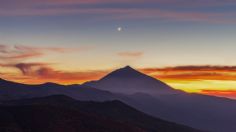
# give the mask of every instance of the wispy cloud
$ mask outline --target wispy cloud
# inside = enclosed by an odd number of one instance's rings
[[[236,90],[201,90],[201,93],[204,94],[216,96],[226,97],[236,99]]]
[[[206,65],[200,66],[188,65],[186,66],[178,66],[172,67],[156,68],[149,68],[143,69],[144,71],[149,72],[155,72],[159,71],[166,72],[176,72],[191,71],[217,71],[226,72],[235,71],[236,73],[236,66],[216,66]]]
[[[107,74],[107,71],[93,71],[75,72],[70,72],[54,70],[55,69],[47,67],[43,67],[39,69],[36,72],[35,71],[36,75],[40,81],[44,80],[45,81],[51,81],[64,84],[78,83],[82,83],[87,81],[90,80],[97,80],[99,79],[106,74]]]
[[[0,48],[0,59],[4,60],[5,61],[9,61],[14,60],[23,59],[39,56],[43,55],[42,51],[36,50],[31,50],[24,47],[18,46],[12,46],[2,45]]]
[[[71,84],[82,83],[91,80],[96,80],[108,73],[108,71],[96,70],[91,71],[75,72],[70,72],[58,70],[54,69],[51,65],[52,64],[44,63],[18,63],[20,64],[8,65],[1,65],[7,67],[15,68],[21,71],[22,74],[20,74],[14,75],[14,77],[5,75],[5,78],[7,78],[10,80],[31,84],[35,84],[48,82],[52,82],[62,84]]]
[[[120,56],[122,57],[124,57],[133,58],[142,57],[144,53],[139,51],[126,51],[124,52],[120,52],[116,54]]]
[[[235,10],[224,11],[218,10],[220,8],[227,9],[227,6],[236,6],[236,2],[231,0],[198,0],[194,1],[172,0],[90,0],[86,1],[74,0],[45,0],[41,1],[33,0],[22,0],[26,2],[15,0],[11,0],[11,2],[1,2],[2,8],[0,5],[0,16],[22,16],[55,15],[78,14],[93,17],[98,14],[100,14],[110,19],[157,19],[181,21],[191,21],[217,23],[236,23],[236,19],[235,18],[236,14]]]
[[[66,53],[87,51],[88,50],[92,48],[90,47],[71,48],[51,47],[37,47],[21,45],[15,45],[11,46],[7,45],[0,45],[0,67],[3,68],[9,69],[9,68],[13,69],[18,70],[20,74],[17,74],[11,75],[7,73],[2,73],[1,77],[4,77],[15,80],[16,79],[19,81],[23,81],[29,83],[44,82],[51,81],[60,83],[67,82],[71,82],[68,80],[74,80],[74,82],[77,78],[78,80],[83,78],[81,74],[82,73],[74,73],[59,71],[52,68],[53,62],[51,63],[31,62],[31,63],[27,62],[28,58],[32,61],[33,58],[38,58],[52,53],[50,52],[59,53]],[[88,76],[87,79],[89,79]],[[83,74],[86,75],[88,74]]]
[[[63,53],[71,52],[76,51],[82,51],[90,49],[88,48],[90,47],[73,48],[69,48],[51,47],[36,47],[20,45],[9,46],[7,45],[0,45],[0,60],[2,60],[7,63],[16,61],[20,61],[31,58],[39,57],[44,55],[48,52]]]
[[[176,67],[155,68],[150,68],[142,69],[143,72],[153,76],[157,78],[165,79],[190,80],[236,80],[236,66],[178,66]]]
[[[33,69],[43,67],[45,67],[49,65],[48,63],[17,63],[15,64],[0,64],[0,67],[11,68],[15,68],[19,70],[20,70],[23,75],[32,75],[33,71]]]
[[[38,69],[39,68],[40,70],[41,67],[45,67],[49,65],[50,64],[42,63],[21,63],[13,65],[13,67],[17,68],[21,71],[23,75],[34,75],[34,69],[37,68]]]
[[[13,5],[24,6],[46,4],[88,4],[107,3],[134,3],[132,4],[139,3],[148,3],[165,4],[169,5],[174,4],[176,4],[172,6],[178,6],[182,5],[187,6],[185,5],[192,6],[200,5],[203,6],[207,6],[212,5],[212,6],[216,5],[235,4],[236,2],[233,0],[194,0],[193,1],[187,0],[88,0],[84,1],[80,0],[39,0],[20,0],[22,1],[14,0],[6,0],[1,2],[4,6],[15,6]]]

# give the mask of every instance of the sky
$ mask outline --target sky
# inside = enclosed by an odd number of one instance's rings
[[[163,81],[177,89],[181,89],[188,92],[194,92],[212,95],[232,98],[236,98],[236,62],[235,58],[236,54],[236,1],[232,0],[82,0],[0,0],[0,77],[9,80],[30,84],[44,83],[49,81],[64,84],[82,83],[91,80],[97,80],[113,70],[124,66],[129,65],[147,74]]]

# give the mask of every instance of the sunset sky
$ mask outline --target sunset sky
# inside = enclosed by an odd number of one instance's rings
[[[82,83],[91,80],[99,79],[111,71],[124,66],[129,65],[147,74],[157,78],[178,89],[184,90],[188,92],[195,92],[225,97],[236,98],[236,16],[236,1],[232,0],[0,0],[0,77],[9,80],[31,84],[49,82],[47,81],[65,84]]]

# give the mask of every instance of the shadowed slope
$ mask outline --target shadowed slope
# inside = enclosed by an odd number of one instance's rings
[[[12,130],[17,130],[13,132],[24,132],[28,131],[37,132],[79,132],[77,131],[86,132],[108,132],[112,131],[117,132],[144,132],[141,129],[128,124],[125,124],[93,115],[86,114],[79,111],[74,110],[62,107],[49,106],[41,105],[28,105],[24,106],[0,107],[1,111],[6,111],[12,118],[9,119],[9,124],[6,123],[6,120],[0,120],[0,128],[1,132]]]
[[[50,106],[57,107],[59,111],[61,108],[64,109],[69,109],[73,111],[79,111],[86,114],[104,118],[107,119],[112,120],[116,122],[120,122],[122,124],[129,124],[136,127],[149,132],[159,132],[157,131],[166,132],[199,132],[199,131],[188,127],[169,122],[156,118],[147,115],[123,103],[119,101],[95,102],[91,101],[87,102],[77,101],[73,99],[63,95],[57,95],[48,97],[41,98],[37,98],[22,100],[15,101],[11,101],[5,104],[12,107],[13,106],[35,106],[33,107],[40,106]],[[128,132],[128,130],[124,130],[126,131]]]

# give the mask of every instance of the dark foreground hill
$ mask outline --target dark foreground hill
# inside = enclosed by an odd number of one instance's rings
[[[145,114],[119,101],[96,102],[90,101],[87,102],[83,101],[77,101],[69,97],[62,95],[57,95],[41,98],[37,98],[14,101],[6,102],[0,107],[1,114],[0,125],[1,130],[16,130],[16,132],[24,132],[28,131],[37,132],[79,132],[77,131],[86,132],[140,132],[144,131],[149,132],[199,132],[199,131],[186,126],[176,124],[152,117]]]
[[[82,113],[78,111],[60,107],[61,108],[50,106],[44,106],[39,105],[35,106],[23,106],[5,107],[1,107],[0,130],[2,132],[81,132],[103,132],[101,131],[108,132],[112,131],[119,132],[129,131],[132,132],[140,132],[145,131],[136,127],[126,124],[124,124],[107,119],[103,119],[103,118]]]

